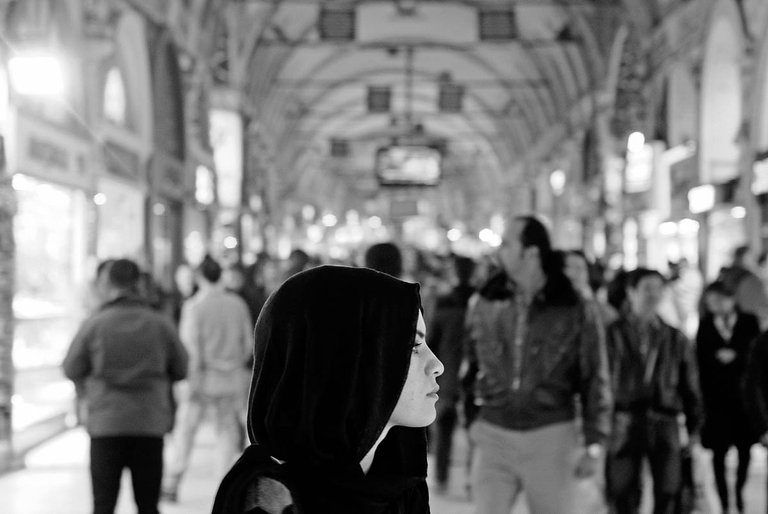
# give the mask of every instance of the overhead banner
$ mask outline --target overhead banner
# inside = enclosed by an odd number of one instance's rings
[[[210,123],[211,141],[217,178],[217,194],[220,207],[237,209],[241,206],[242,198],[243,160],[243,124],[241,116],[235,111],[220,109],[213,109],[210,113]]]

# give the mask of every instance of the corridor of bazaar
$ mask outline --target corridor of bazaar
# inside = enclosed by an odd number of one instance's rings
[[[250,269],[269,261],[279,277],[295,250],[305,251],[313,264],[362,265],[365,250],[378,242],[393,241],[403,250],[404,275],[422,283],[422,290],[447,288],[449,256],[461,255],[491,267],[511,218],[532,212],[546,223],[555,249],[580,249],[608,275],[644,266],[678,279],[681,269],[707,284],[731,263],[734,249],[748,245],[755,259],[768,249],[768,1],[759,0],[0,0],[0,509],[3,513],[84,512],[90,505],[87,434],[78,422],[74,385],[62,375],[61,363],[80,324],[99,306],[93,288],[99,262],[128,257],[140,266],[145,291],[161,312],[176,318],[183,298],[178,270],[193,269],[209,254],[224,266]],[[178,503],[160,504],[163,512],[209,512],[220,477],[210,472],[213,438],[206,420]],[[457,427],[449,486],[438,491],[429,459],[433,513],[475,513],[467,485],[467,433]],[[766,465],[764,447],[755,444],[747,492],[748,512],[765,512]],[[663,318],[693,338],[698,322],[698,295],[687,312]],[[574,511],[599,512],[599,483],[587,484]],[[130,488],[124,484],[117,512],[132,512]],[[768,284],[765,259],[753,271]]]

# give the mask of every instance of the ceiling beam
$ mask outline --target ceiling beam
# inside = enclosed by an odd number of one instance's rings
[[[549,81],[544,78],[539,79],[452,79],[449,83],[476,89],[520,89],[544,87],[549,87]],[[343,87],[347,84],[340,84],[339,79],[278,79],[273,83],[275,88],[304,90],[309,89],[327,89],[331,87]],[[421,84],[438,85],[442,83],[437,75],[433,78],[414,78],[414,82]],[[359,85],[365,81],[355,80],[350,80],[349,85]],[[371,85],[386,85],[387,81],[371,83]],[[393,67],[392,74],[403,73],[403,70],[396,70]],[[400,86],[401,84],[391,83],[391,85]]]

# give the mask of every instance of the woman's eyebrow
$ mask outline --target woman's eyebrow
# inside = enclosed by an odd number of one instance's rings
[[[416,336],[421,338],[425,338],[425,333],[419,330],[416,331]]]

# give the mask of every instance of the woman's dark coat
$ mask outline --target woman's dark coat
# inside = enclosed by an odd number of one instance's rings
[[[730,340],[726,341],[717,329],[712,314],[705,315],[701,320],[696,339],[696,349],[702,394],[705,411],[705,422],[702,431],[702,442],[705,447],[710,448],[724,446],[753,444],[756,440],[747,418],[742,388],[751,343],[760,333],[758,320],[754,315],[738,312]],[[723,349],[732,349],[736,354],[736,359],[725,365],[717,359],[717,353]]]
[[[307,514],[346,513],[429,513],[426,473],[426,428],[393,427],[379,446],[369,473],[363,474],[359,464],[381,434],[397,402],[408,372],[420,306],[419,287],[368,269],[324,266],[297,274],[285,282],[268,300],[256,325],[254,369],[248,405],[248,432],[252,444],[224,479],[218,491],[213,512],[229,514],[287,512]]]

